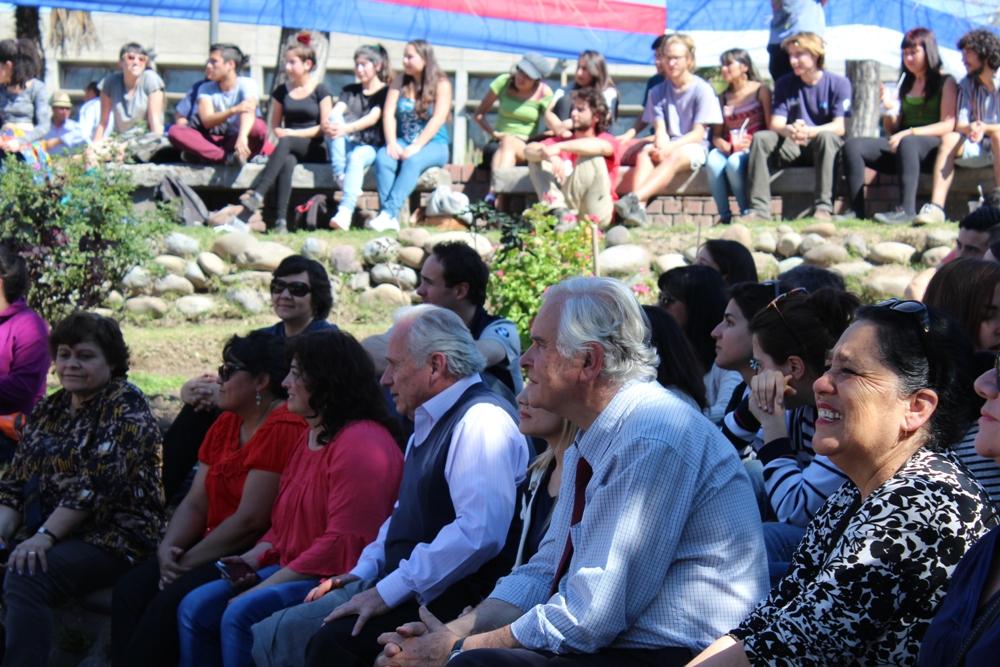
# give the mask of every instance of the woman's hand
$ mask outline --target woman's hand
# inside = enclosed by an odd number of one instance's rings
[[[29,575],[34,575],[36,571],[47,572],[47,566],[46,553],[55,543],[52,538],[44,534],[35,534],[18,545],[11,554],[7,565],[8,569],[12,569],[20,575],[27,571]]]
[[[309,591],[303,602],[312,602],[319,599],[331,591],[337,589],[341,588],[354,581],[356,581],[360,578],[350,573],[331,577],[321,580],[319,584]]]
[[[404,149],[402,151],[399,159],[405,160],[415,155],[419,152],[420,148],[414,144],[410,144]]]
[[[386,145],[386,150],[389,156],[395,160],[402,160],[403,150],[396,141],[391,142]]]
[[[180,561],[186,550],[173,545],[169,545],[161,542],[157,550],[157,557],[159,565],[160,574],[159,587],[161,590],[174,581],[183,574],[188,571],[188,567],[182,565]]]
[[[903,138],[911,134],[910,129],[905,129],[907,130],[902,130],[891,135],[888,139],[890,150],[894,153],[898,150],[898,146]]]
[[[281,138],[285,138],[283,137],[289,136],[289,132],[287,128],[281,127],[276,127],[273,131],[276,137]]]
[[[339,138],[347,136],[349,133],[347,130],[347,123],[329,123],[325,132],[326,136],[333,138]]]
[[[212,410],[216,406],[217,394],[219,388],[218,377],[214,374],[207,373],[187,381],[182,387],[180,393],[181,400],[185,403],[200,411]]]
[[[752,378],[750,387],[749,406],[753,415],[759,421],[764,432],[764,443],[770,442],[778,438],[787,436],[787,427],[785,421],[785,396],[795,395],[796,391],[789,384],[792,376],[787,376],[778,370],[762,370]]]

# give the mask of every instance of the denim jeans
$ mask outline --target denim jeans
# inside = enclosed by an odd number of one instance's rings
[[[768,560],[768,567],[770,582],[772,587],[778,583],[785,575],[789,567],[794,553],[805,533],[805,528],[786,523],[770,522],[763,522],[763,532]]]
[[[731,219],[731,215],[728,197],[730,190],[737,201],[740,215],[749,210],[749,205],[746,190],[746,167],[749,154],[745,151],[728,155],[715,148],[709,153],[705,166],[709,182],[710,189],[722,220],[727,221]]]
[[[340,206],[340,210],[354,211],[358,198],[362,191],[362,186],[365,173],[370,166],[374,163],[376,155],[376,147],[354,141],[346,137],[340,137],[335,139],[327,138],[326,143],[327,152],[330,159],[333,176],[342,178],[343,197]],[[337,113],[331,113],[330,118],[331,122],[344,122],[343,114]]]
[[[180,645],[180,666],[185,667],[222,665],[226,667],[251,667],[252,625],[268,617],[275,612],[300,603],[319,580],[313,579],[288,582],[243,595],[232,603],[228,604],[236,593],[227,581],[220,579],[193,590],[183,599],[178,609],[178,626]],[[257,571],[262,581],[278,570],[279,566],[269,566]]]
[[[380,148],[375,159],[378,191],[381,204],[381,211],[395,218],[398,216],[404,202],[414,189],[421,174],[430,167],[446,165],[449,155],[449,147],[447,143],[439,141],[431,141],[409,158],[401,161],[393,159],[388,153],[385,147]],[[400,140],[397,145],[404,149],[408,146],[407,142]]]

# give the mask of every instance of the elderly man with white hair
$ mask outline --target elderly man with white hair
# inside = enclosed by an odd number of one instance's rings
[[[516,489],[525,476],[529,450],[524,436],[519,433],[512,406],[487,388],[480,375],[485,362],[465,324],[453,311],[425,304],[406,312],[392,327],[381,384],[388,388],[399,412],[415,422],[414,433],[408,444],[399,498],[393,512],[350,572],[325,580],[307,596],[306,602],[274,615],[253,627],[253,657],[258,667],[310,664],[370,666],[380,650],[377,636],[417,617],[419,605],[426,605],[449,617],[482,599],[513,561],[501,554],[514,513]]]
[[[578,424],[581,434],[565,454],[561,492],[546,536],[534,558],[499,581],[487,600],[471,612],[444,626],[426,609],[420,609],[422,623],[410,623],[378,640],[386,646],[376,665],[518,666],[681,665],[742,617],[767,593],[766,561],[760,523],[750,483],[732,447],[706,418],[654,382],[657,359],[640,306],[624,283],[604,278],[572,278],[550,289],[531,329],[532,347],[521,357],[532,384],[532,403]]]

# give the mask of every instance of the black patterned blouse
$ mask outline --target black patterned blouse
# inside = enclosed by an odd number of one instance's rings
[[[8,473],[0,483],[0,503],[24,513],[26,523],[44,521],[58,507],[90,512],[90,517],[73,531],[72,536],[134,562],[152,552],[159,538],[163,519],[161,472],[162,442],[160,432],[143,393],[124,379],[114,377],[101,392],[85,402],[74,415],[70,409],[70,393],[60,390],[42,399],[33,411]]]
[[[945,592],[946,583],[964,553],[986,532],[992,511],[986,494],[951,454],[922,450],[862,502],[858,488],[850,481],[831,495],[809,525],[786,576],[730,636],[743,641],[750,663],[757,665],[915,664],[922,638]]]

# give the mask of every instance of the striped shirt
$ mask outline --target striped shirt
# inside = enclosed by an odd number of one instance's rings
[[[959,127],[968,125],[976,121],[981,121],[987,124],[993,124],[1000,123],[1000,76],[995,76],[993,82],[993,91],[988,90],[978,77],[972,78],[966,76],[959,82],[957,101],[957,123]],[[990,146],[990,137],[986,136],[981,143],[986,146]]]
[[[699,651],[743,618],[767,592],[766,560],[759,516],[746,473],[727,442],[709,421],[654,382],[636,382],[625,385],[565,454],[561,488],[570,490],[559,495],[548,532],[534,558],[499,581],[490,596],[514,605],[527,612],[510,626],[515,638],[526,648],[561,653],[592,653],[606,647],[647,649],[679,646]],[[570,529],[577,464],[582,455],[594,471],[585,493],[586,504],[581,521]],[[559,581],[557,592],[548,597],[552,581],[570,533],[575,547],[566,575]]]
[[[979,423],[975,421],[968,430],[962,440],[952,446],[951,450],[979,483],[986,492],[994,505],[1000,503],[1000,467],[995,460],[981,456],[976,452],[974,443],[979,431]]]

